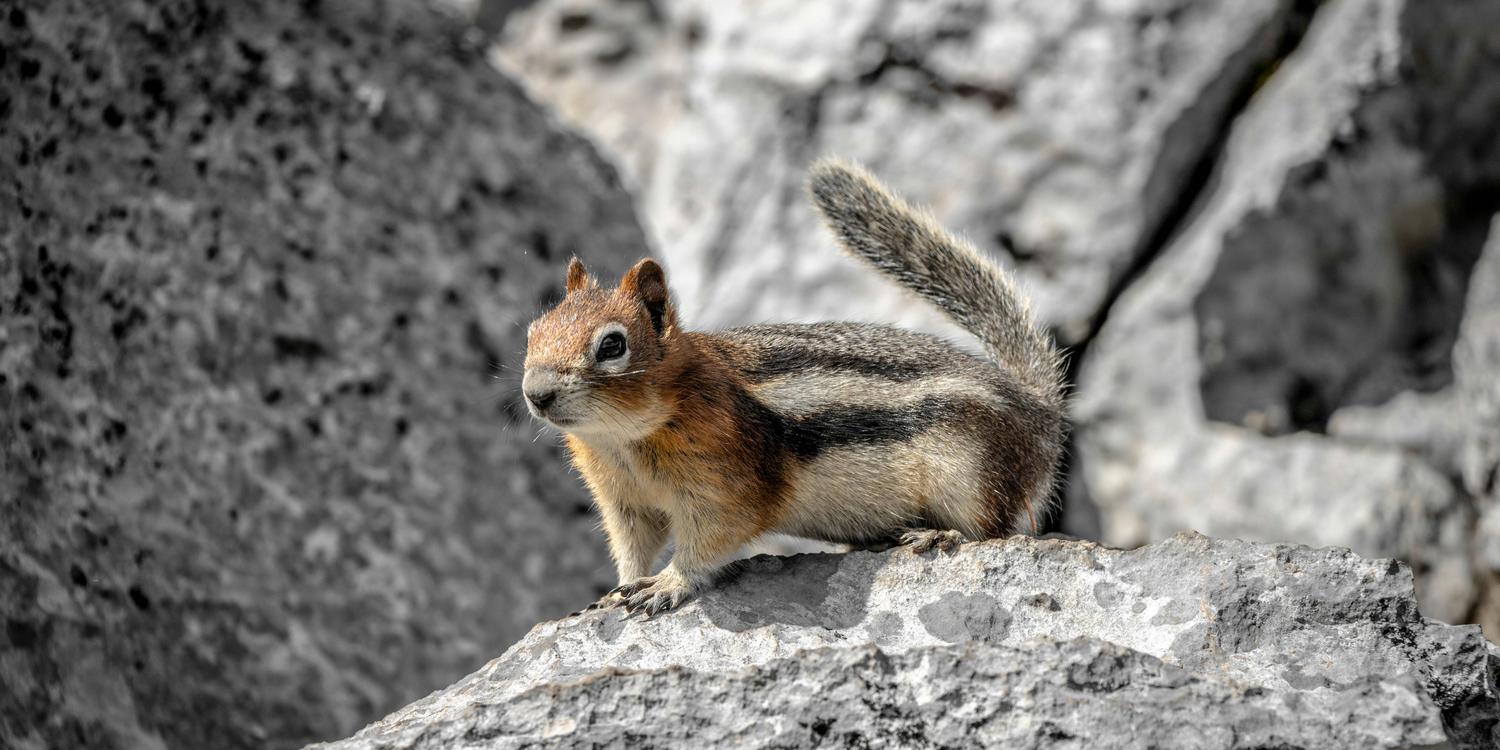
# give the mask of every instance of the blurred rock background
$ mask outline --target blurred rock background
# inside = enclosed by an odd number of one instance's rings
[[[563,264],[576,251],[605,273],[619,273],[647,249],[616,171],[494,70],[464,22],[417,2],[64,1],[6,3],[0,15],[0,617],[0,748],[284,748],[341,735],[473,669],[540,621],[580,607],[615,582],[585,494],[552,441],[539,436],[515,396],[528,319],[561,294]]]
[[[560,267],[575,252],[607,276],[649,250],[663,256],[689,325],[711,328],[752,321],[856,318],[963,335],[838,253],[801,196],[806,164],[829,152],[861,160],[1017,272],[1073,359],[1075,438],[1055,528],[1129,547],[1191,528],[1211,535],[1341,546],[1411,561],[1425,615],[1500,631],[1500,84],[1500,6],[1489,0],[861,0],[718,3],[707,0],[328,0],[313,2],[11,0],[0,14],[0,597],[0,747],[286,747],[339,736],[475,668],[533,625],[588,602],[614,578],[585,496],[550,439],[538,439],[513,396],[526,319],[560,293]]]

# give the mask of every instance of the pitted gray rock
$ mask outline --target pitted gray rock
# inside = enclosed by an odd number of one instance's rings
[[[755,561],[740,578],[670,613],[648,619],[598,611],[540,625],[499,658],[449,689],[423,699],[325,750],[517,747],[539,742],[575,745],[633,742],[667,747],[740,746],[931,747],[996,744],[1011,747],[1089,746],[1183,748],[1329,747],[1334,748],[1491,747],[1500,717],[1500,653],[1471,626],[1449,626],[1421,617],[1408,568],[1396,562],[1362,559],[1345,550],[1269,545],[1184,535],[1139,550],[1121,551],[1082,542],[1019,537],[965,545],[955,555],[917,555],[906,549]],[[760,612],[758,627],[714,617],[728,604]],[[821,575],[829,592],[810,602],[798,575]]]

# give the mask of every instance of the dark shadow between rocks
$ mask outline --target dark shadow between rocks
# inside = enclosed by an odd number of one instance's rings
[[[1452,354],[1462,320],[1470,276],[1483,248],[1490,222],[1500,204],[1500,191],[1489,184],[1453,194],[1429,177],[1379,216],[1352,216],[1340,211],[1345,191],[1358,189],[1364,165],[1335,160],[1312,162],[1293,172],[1279,209],[1246,223],[1231,241],[1195,302],[1203,374],[1200,383],[1206,417],[1274,436],[1299,431],[1325,432],[1329,417],[1342,406],[1381,404],[1403,391],[1436,392],[1454,382]],[[1370,242],[1372,233],[1389,241]]]

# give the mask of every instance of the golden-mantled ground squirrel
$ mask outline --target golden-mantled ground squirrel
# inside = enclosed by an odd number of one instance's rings
[[[919,551],[952,549],[963,540],[1002,536],[1035,524],[1035,514],[1048,503],[1065,432],[1061,357],[1003,270],[884,188],[862,168],[825,160],[811,171],[810,195],[848,251],[938,307],[981,341],[991,361],[968,354],[940,338],[882,325],[847,323],[760,325],[710,333],[685,331],[678,322],[661,265],[650,259],[640,260],[613,290],[602,289],[575,257],[568,267],[565,299],[530,325],[523,389],[531,414],[564,432],[575,463],[596,498],[621,585],[599,603],[652,613],[672,608],[710,583],[739,547],[768,531],[866,547],[905,542]],[[676,541],[671,563],[654,576],[651,569],[670,534]]]

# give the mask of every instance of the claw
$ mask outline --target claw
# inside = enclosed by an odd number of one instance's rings
[[[632,615],[645,613],[649,619],[650,612],[646,608],[646,599],[638,595],[627,600],[623,606],[627,612]]]
[[[675,591],[668,594],[661,594],[653,601],[654,609],[653,614],[657,612],[664,612],[677,608],[686,598],[686,593],[681,591]]]
[[[916,530],[903,533],[901,540],[903,544],[909,545],[914,553],[922,554],[935,549],[948,554],[954,553],[964,541],[962,534],[955,530]]]
[[[615,589],[605,594],[600,598],[583,609],[579,612],[587,612],[613,608],[621,606],[626,599],[618,593]]]
[[[613,596],[628,597],[650,587],[654,586],[656,582],[656,576],[648,576],[631,581],[620,585],[606,594],[606,598]]]
[[[630,615],[641,614],[648,620],[654,615],[674,609],[690,595],[690,586],[674,577],[659,577],[645,579],[623,586],[612,606],[622,606]]]

